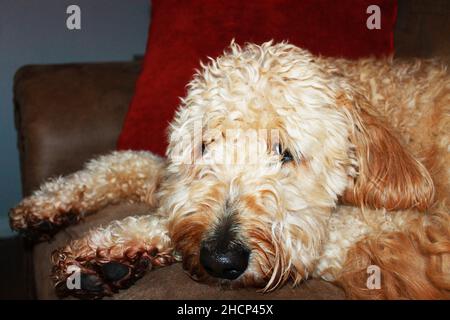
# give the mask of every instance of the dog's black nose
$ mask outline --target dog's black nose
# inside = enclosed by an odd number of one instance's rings
[[[228,248],[219,248],[210,244],[203,244],[200,251],[200,262],[203,267],[211,276],[219,278],[233,280],[239,277],[247,269],[250,251],[245,246],[241,245],[225,246]]]

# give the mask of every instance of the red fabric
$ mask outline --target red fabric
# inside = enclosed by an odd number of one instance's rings
[[[273,39],[277,41],[285,40],[318,54],[355,58],[371,55],[379,56],[393,53],[393,32],[396,18],[397,0],[215,0],[192,0],[188,1],[166,0],[153,0],[152,5],[152,16],[143,68],[118,143],[118,149],[149,150],[164,155],[167,144],[167,127],[179,103],[179,98],[185,95],[186,91],[185,87],[192,77],[201,60],[206,61],[207,56],[215,57],[221,54],[234,37],[239,45],[248,42],[260,43]],[[378,5],[381,10],[381,30],[369,30],[366,26],[366,21],[369,16],[366,12],[368,5]]]

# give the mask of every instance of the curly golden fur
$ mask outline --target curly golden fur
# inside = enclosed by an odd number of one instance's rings
[[[295,285],[313,276],[340,284],[351,298],[406,299],[450,297],[450,229],[448,196],[450,188],[450,77],[445,65],[435,60],[364,59],[357,61],[320,57],[289,44],[268,42],[261,45],[249,44],[242,48],[235,43],[220,57],[202,66],[188,86],[188,91],[170,126],[167,159],[162,159],[146,152],[116,152],[90,162],[85,169],[70,176],[49,181],[31,196],[23,200],[10,214],[12,227],[25,233],[42,235],[44,225],[54,230],[71,222],[67,215],[80,216],[117,201],[145,201],[155,208],[149,216],[129,218],[92,232],[54,253],[54,277],[58,288],[64,287],[69,265],[79,265],[92,282],[77,293],[101,296],[129,285],[143,273],[142,261],[159,267],[182,259],[183,266],[196,280],[219,283],[232,287],[257,286],[269,292],[291,280]],[[211,239],[216,239],[225,225],[233,244],[249,248],[250,256],[245,271],[234,280],[215,279],[200,262],[200,248]],[[127,281],[112,281],[102,268],[112,261],[128,266]],[[372,264],[381,269],[381,289],[369,289],[366,285],[368,268]]]

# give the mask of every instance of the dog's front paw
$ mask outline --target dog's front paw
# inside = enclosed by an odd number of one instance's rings
[[[62,298],[71,295],[83,299],[98,299],[106,296],[110,296],[122,289],[128,288],[144,275],[147,270],[151,269],[153,265],[162,265],[171,263],[172,256],[160,255],[156,249],[149,252],[141,252],[133,255],[133,257],[125,256],[109,260],[105,260],[99,256],[75,257],[71,254],[61,249],[55,251],[52,256],[54,266],[53,268],[52,277],[55,282],[55,287],[57,295]]]
[[[25,199],[17,206],[9,211],[10,224],[11,228],[33,242],[38,241],[48,240],[61,229],[69,225],[77,223],[83,216],[79,211],[72,209],[67,210],[63,208],[58,208],[54,203],[31,196],[31,197]]]
[[[121,289],[125,289],[131,286],[137,280],[143,276],[146,271],[151,266],[150,257],[146,255],[142,255],[133,259],[121,259],[117,261],[109,261],[105,262],[101,261],[95,257],[80,259],[75,259],[62,251],[60,250],[54,252],[52,257],[54,265],[53,272],[53,276],[56,292],[59,297],[65,297],[71,295],[84,299],[96,299],[111,295]]]

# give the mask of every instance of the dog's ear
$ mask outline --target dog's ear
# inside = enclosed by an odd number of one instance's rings
[[[358,174],[351,182],[340,199],[343,203],[374,208],[384,208],[388,210],[397,210],[413,208],[424,210],[430,206],[433,200],[434,192],[434,185],[429,173],[422,163],[418,160],[402,145],[388,125],[371,107],[369,103],[364,97],[355,95],[351,97],[342,94],[338,99],[338,105],[345,108],[352,124],[350,136],[351,143],[356,147],[355,154],[358,165]]]

